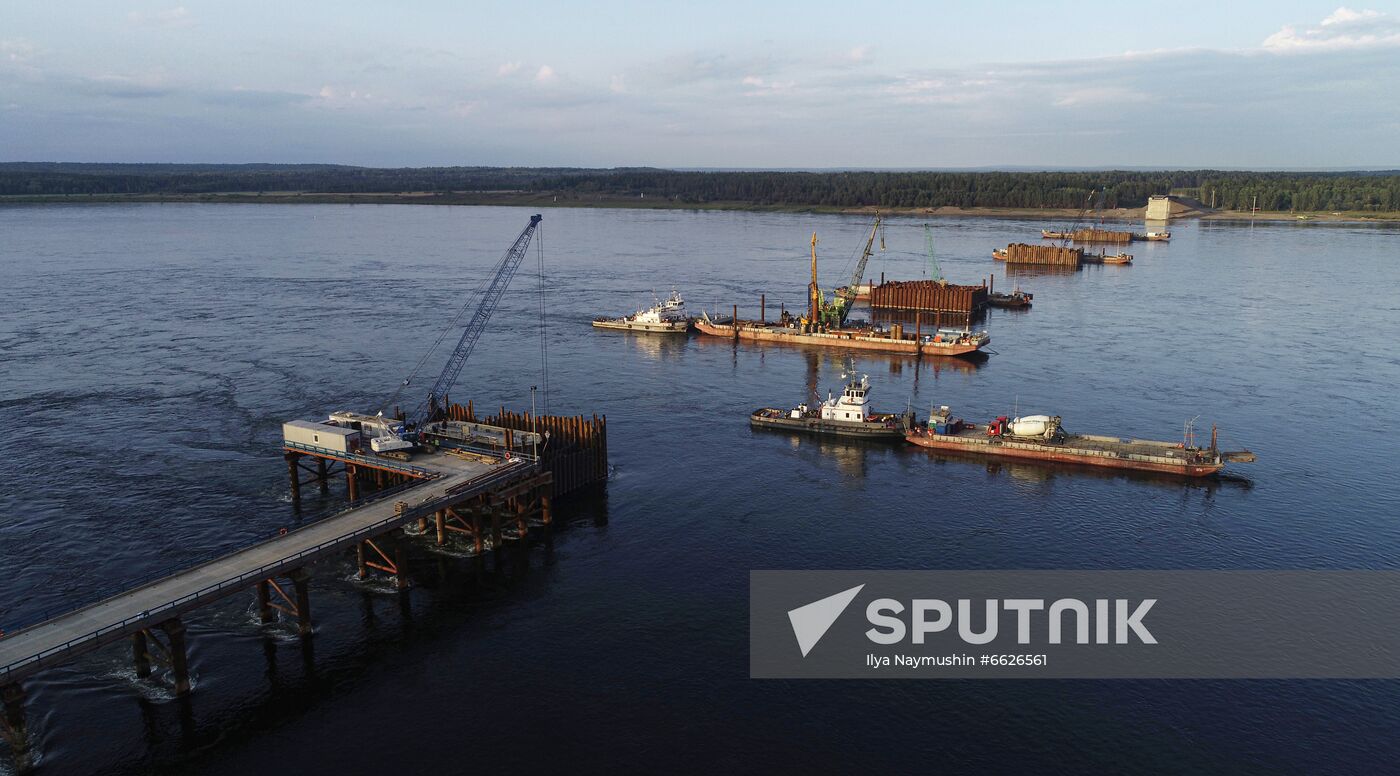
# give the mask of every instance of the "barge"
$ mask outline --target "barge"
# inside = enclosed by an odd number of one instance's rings
[[[915,425],[914,414],[877,413],[869,410],[869,376],[863,376],[858,380],[852,379],[846,385],[840,397],[830,397],[815,407],[803,403],[792,409],[762,408],[755,410],[750,417],[750,425],[756,428],[865,439],[901,440]]]
[[[952,416],[948,406],[942,406],[931,412],[928,423],[914,426],[906,434],[907,441],[921,447],[950,452],[1035,461],[1080,464],[1100,467],[1174,474],[1187,477],[1202,477],[1219,473],[1228,462],[1254,462],[1256,456],[1250,451],[1223,452],[1218,449],[1216,432],[1213,428],[1209,448],[1194,447],[1189,436],[1181,443],[1068,433],[1064,430],[1059,416],[1000,417],[985,425],[972,424]]]
[[[908,336],[901,324],[894,324],[884,330],[871,327],[831,328],[793,322],[772,324],[750,321],[720,323],[703,314],[694,321],[695,328],[704,335],[751,341],[770,342],[925,356],[964,356],[978,352],[991,341],[987,332],[964,329],[940,328],[930,335],[917,332]]]
[[[686,313],[683,300],[678,291],[673,291],[672,295],[664,301],[659,300],[650,308],[639,311],[629,316],[614,319],[602,318],[595,319],[592,323],[593,327],[655,333],[687,333],[690,327],[690,319]]]

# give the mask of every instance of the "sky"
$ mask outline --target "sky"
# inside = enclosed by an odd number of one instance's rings
[[[730,2],[409,2],[371,5],[346,2],[0,0],[0,161],[337,163],[373,166],[478,165],[721,168],[1189,167],[1294,169],[1400,167],[1400,2],[1275,0],[1149,3]]]

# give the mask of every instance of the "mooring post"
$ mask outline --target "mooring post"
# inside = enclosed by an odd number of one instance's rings
[[[922,323],[922,312],[916,312],[916,335],[915,339],[916,347],[916,363],[921,361],[923,344],[921,331]]]
[[[261,624],[267,624],[273,622],[275,618],[271,605],[270,588],[268,581],[264,579],[259,581],[255,586],[258,608],[259,620]]]
[[[295,587],[296,608],[298,616],[298,630],[301,636],[310,636],[313,630],[308,586],[309,574],[303,567],[294,570],[288,575]]]
[[[0,687],[0,699],[3,703],[3,714],[0,714],[0,726],[9,742],[16,762],[27,762],[29,747],[27,727],[24,711],[25,692],[18,682]]]
[[[766,324],[766,294],[761,293],[760,298],[760,320],[761,324]]]
[[[160,624],[161,629],[165,632],[169,640],[171,666],[175,679],[175,694],[180,695],[185,695],[189,693],[191,688],[189,674],[185,634],[186,630],[181,620],[177,617]]]
[[[288,468],[292,500],[295,509],[299,509],[301,505],[300,486],[300,481],[298,465],[299,453],[288,452],[284,456],[287,462]]]
[[[151,659],[146,631],[139,630],[132,634],[132,640],[133,658],[137,677],[142,678],[149,677],[152,672]]]

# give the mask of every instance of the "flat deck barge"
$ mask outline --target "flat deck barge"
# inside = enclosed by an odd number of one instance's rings
[[[887,331],[880,331],[872,328],[830,329],[823,331],[804,331],[801,326],[766,324],[749,321],[718,323],[703,315],[694,322],[697,330],[706,335],[736,339],[895,353],[917,356],[963,356],[978,352],[990,342],[990,336],[985,332],[939,330],[928,335],[906,336],[902,325],[894,325]]]
[[[1222,452],[1217,449],[1214,431],[1210,448],[1204,448],[1178,443],[1082,434],[1068,434],[1059,429],[1059,418],[1046,418],[1046,432],[1035,436],[1017,436],[1007,430],[1016,423],[1004,417],[985,425],[971,424],[935,414],[930,424],[913,428],[905,434],[908,442],[925,448],[991,457],[1086,465],[1109,468],[1164,473],[1190,477],[1203,477],[1219,473],[1228,462],[1253,462],[1256,456],[1250,451]]]

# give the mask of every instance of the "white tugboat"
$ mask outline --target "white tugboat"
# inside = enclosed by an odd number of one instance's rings
[[[867,376],[862,375],[859,379],[850,379],[839,397],[831,397],[814,407],[804,403],[792,409],[762,408],[751,413],[751,427],[798,431],[823,435],[898,440],[903,439],[906,431],[915,427],[913,412],[900,414],[872,412],[869,408],[870,385]]]
[[[683,299],[678,291],[673,291],[670,297],[663,301],[658,301],[652,307],[622,318],[597,318],[592,323],[593,327],[659,333],[686,333],[690,325],[690,319],[686,312]]]

